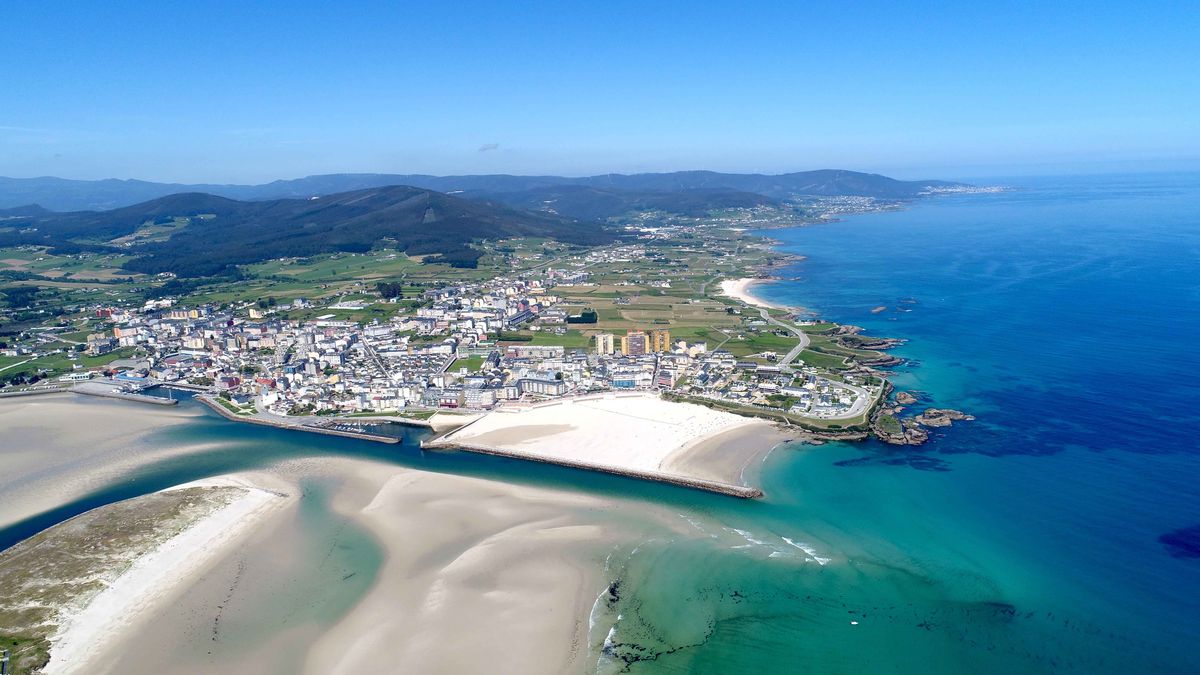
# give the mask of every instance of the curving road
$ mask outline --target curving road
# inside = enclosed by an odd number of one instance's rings
[[[798,327],[792,324],[782,322],[770,316],[769,311],[765,308],[759,308],[760,315],[766,321],[771,324],[785,329],[798,336],[799,342],[784,358],[779,365],[788,365],[797,359],[802,351],[808,347],[811,341],[809,337]]]

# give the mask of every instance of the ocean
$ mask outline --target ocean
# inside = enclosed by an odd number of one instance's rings
[[[900,448],[875,442],[777,450],[763,469],[765,501],[718,516],[766,544],[727,553],[679,544],[637,554],[628,566],[636,587],[655,587],[617,622],[615,664],[632,672],[995,673],[1076,672],[1200,673],[1200,535],[1186,533],[1200,524],[1200,448],[1196,442],[1200,323],[1200,174],[1005,179],[1009,192],[932,197],[901,211],[855,216],[836,223],[762,232],[804,260],[777,272],[783,280],[754,289],[763,299],[806,309],[825,319],[862,326],[868,334],[909,340],[893,352],[909,361],[894,377],[898,388],[919,393],[922,405],[963,409],[979,419],[940,431],[922,448]],[[828,565],[770,557],[783,538],[806,542]]]
[[[148,466],[60,509],[0,530],[0,549],[86,509],[203,476],[264,466],[281,459],[328,454],[366,457],[424,469],[557,487],[664,505],[677,512],[689,533],[622,546],[607,561],[619,600],[601,596],[591,618],[598,673],[1200,673],[1200,542],[1187,528],[1200,528],[1200,449],[1194,439],[1200,317],[1200,174],[1151,175],[1004,179],[1007,192],[938,196],[898,211],[855,216],[840,222],[762,233],[804,259],[778,272],[782,280],[755,290],[768,300],[802,307],[823,318],[862,326],[872,335],[904,338],[894,382],[929,405],[962,409],[979,419],[937,431],[928,445],[905,449],[874,442],[780,446],[760,467],[765,499],[748,501],[584,471],[484,456],[421,452],[416,429],[395,446],[240,425],[206,413],[193,424],[158,431],[145,443],[208,443],[213,449]],[[331,625],[365,591],[379,564],[379,552],[364,534],[343,527],[319,498],[299,517],[345,553],[334,572],[353,581],[339,596],[322,595],[311,620]],[[265,639],[281,619],[265,608],[252,630]]]

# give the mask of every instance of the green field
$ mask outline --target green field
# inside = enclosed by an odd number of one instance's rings
[[[466,368],[468,372],[478,372],[481,368],[485,360],[485,356],[477,355],[458,359],[452,364],[449,370],[455,372],[462,368]]]

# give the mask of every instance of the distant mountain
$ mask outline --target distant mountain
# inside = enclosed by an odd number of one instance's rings
[[[37,204],[30,204],[9,208],[0,208],[0,218],[11,217],[32,216],[45,214],[51,212]]]
[[[601,220],[635,211],[662,211],[690,216],[704,216],[715,209],[744,208],[759,206],[779,206],[779,201],[761,194],[719,188],[709,189],[690,189],[670,192],[608,189],[579,185],[559,185],[514,192],[465,191],[459,195],[467,198],[492,200],[528,210],[545,211],[583,220]]]
[[[303,256],[342,251],[363,252],[382,244],[415,255],[435,255],[438,260],[461,266],[473,266],[481,253],[468,245],[473,241],[519,236],[547,237],[570,243],[593,245],[613,241],[614,235],[598,225],[551,214],[526,212],[493,202],[469,200],[419,188],[394,186],[327,195],[319,198],[240,201],[203,193],[181,193],[110,211],[35,214],[1,223],[6,231],[0,232],[0,245],[43,244],[70,250],[109,249],[111,240],[131,235],[148,223],[172,223],[187,217],[187,223],[169,234],[170,238],[119,248],[135,257],[125,265],[128,270],[147,273],[170,272],[186,277],[224,274],[241,265],[282,257]]]
[[[446,193],[469,192],[492,194],[523,192],[566,186],[580,186],[612,191],[653,192],[673,192],[697,190],[735,190],[783,200],[796,195],[861,196],[888,199],[912,199],[930,187],[943,187],[961,184],[934,180],[902,181],[876,174],[827,169],[775,175],[718,173],[709,171],[633,174],[609,174],[585,177],[489,175],[445,176],[381,174],[328,174],[256,185],[190,185],[114,179],[82,181],[48,177],[21,179],[0,177],[0,208],[36,203],[52,210],[113,209],[176,193],[199,192],[240,200],[258,200],[311,197],[393,185],[407,185]]]

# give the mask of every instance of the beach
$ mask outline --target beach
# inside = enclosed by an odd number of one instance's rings
[[[502,407],[461,428],[425,444],[425,447],[461,448],[683,484],[719,491],[731,487],[747,487],[743,468],[778,444],[783,438],[768,421],[731,414],[691,403],[670,402],[650,393],[613,394],[607,393],[552,401],[528,406]]]
[[[0,528],[75,499],[153,461],[212,449],[212,443],[199,443],[182,446],[156,444],[153,439],[156,433],[190,423],[202,414],[199,410],[174,407],[144,406],[113,400],[78,396],[70,393],[0,400],[0,458],[5,469],[0,474]]]
[[[178,590],[203,573],[211,563],[237,550],[246,536],[274,511],[285,506],[288,496],[256,484],[244,476],[226,476],[177,486],[173,491],[195,488],[233,487],[235,491],[226,504],[197,520],[153,549],[137,557],[127,569],[105,583],[102,590],[69,614],[51,639],[51,658],[44,670],[48,675],[87,672],[103,666],[106,655],[115,656],[125,650],[119,636],[141,634],[156,612],[167,605]]]
[[[46,672],[255,672],[289,670],[316,673],[391,672],[390,664],[404,662],[423,672],[559,673],[579,670],[600,651],[606,631],[596,634],[588,617],[610,583],[605,560],[648,539],[696,534],[673,510],[633,500],[406,468],[381,461],[328,456],[287,458],[257,469],[207,477],[94,509],[45,531],[33,539],[87,547],[76,535],[82,523],[98,532],[136,522],[137,544],[109,536],[107,557],[81,560],[102,583],[57,608]],[[512,444],[554,460],[556,452],[641,471],[742,485],[783,435],[768,423],[644,395],[575,400],[568,415],[551,405],[482,417],[466,427],[484,442]],[[13,468],[2,487],[6,522],[43,512],[163,459],[221,448],[216,442],[154,443],[156,436],[206,413],[200,408],[157,408],[65,395],[2,402],[0,415],[15,420],[3,449]],[[181,511],[154,521],[165,500]],[[547,424],[543,416],[568,420],[570,424]]]
[[[213,546],[198,534],[227,523],[229,510],[221,511],[136,563],[112,588],[128,588],[139,580],[171,580],[139,594],[159,600],[138,605],[142,619],[135,625],[117,624],[100,653],[92,652],[91,665],[103,672],[222,672],[389,673],[401,662],[408,672],[556,673],[581,671],[604,637],[590,632],[589,613],[609,584],[604,563],[611,551],[629,548],[648,536],[679,536],[687,525],[664,509],[559,490],[413,470],[377,462],[337,458],[318,458],[282,463],[266,472],[223,477],[222,481],[264,489],[261,480],[299,495],[305,482],[318,475],[338,486],[328,496],[330,509],[348,526],[366,530],[383,555],[364,593],[327,621],[305,620],[286,608],[291,599],[271,595],[284,590],[271,576],[288,577],[289,596],[303,596],[313,579],[298,575],[297,566],[314,566],[313,560],[297,560],[281,542],[306,537],[302,521],[294,520],[303,500],[285,499],[276,516],[256,519]],[[59,640],[66,646],[90,644],[94,626],[119,606],[102,597],[100,606],[88,607]],[[202,564],[174,567],[180,556],[205,545],[212,549]],[[243,626],[255,637],[250,641],[238,628]]]
[[[789,307],[763,300],[752,293],[754,287],[765,283],[769,280],[753,278],[740,278],[738,279],[727,279],[721,282],[720,287],[721,294],[752,306],[769,309],[789,309]]]
[[[393,672],[393,664],[402,663],[409,672],[562,673],[580,671],[589,652],[588,614],[597,597],[608,586],[603,563],[608,550],[638,531],[618,531],[598,513],[622,507],[603,499],[561,491],[532,488],[491,481],[413,471],[393,471],[358,515],[386,549],[386,560],[372,592],[314,646],[303,669],[310,674]],[[357,470],[378,476],[377,467],[361,466]]]

